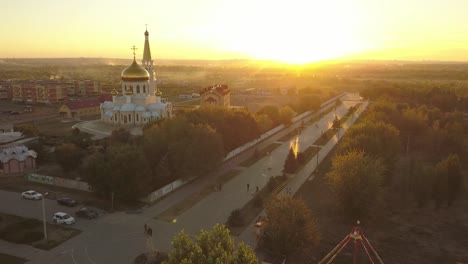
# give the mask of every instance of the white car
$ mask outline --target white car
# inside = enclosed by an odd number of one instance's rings
[[[69,225],[74,223],[76,222],[74,218],[71,216],[65,213],[61,212],[58,212],[53,215],[53,222],[57,224],[65,224]]]
[[[30,191],[26,191],[21,194],[22,198],[35,200],[39,200],[43,198],[43,195],[33,190],[28,190]]]

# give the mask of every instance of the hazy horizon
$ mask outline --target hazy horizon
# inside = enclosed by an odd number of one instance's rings
[[[224,60],[239,59],[272,60],[294,63],[307,63],[325,60],[343,59],[349,60],[456,61],[468,61],[468,36],[463,32],[468,32],[468,27],[464,14],[468,3],[462,0],[452,0],[450,4],[439,0],[417,0],[409,2],[402,0],[384,0],[380,1],[362,0],[349,1],[345,0],[315,1],[293,0],[285,4],[281,2],[260,0],[252,1],[242,0],[234,2],[230,1],[204,0],[194,2],[183,0],[168,2],[147,0],[134,4],[124,1],[98,1],[85,0],[78,2],[18,0],[4,3],[6,26],[0,28],[0,35],[9,41],[2,41],[1,58],[105,58],[132,59],[130,46],[137,45],[137,58],[141,58],[144,39],[145,24],[148,24],[149,37],[153,59],[169,60],[173,59],[190,60]]]

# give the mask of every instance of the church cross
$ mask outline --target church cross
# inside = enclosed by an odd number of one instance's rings
[[[133,50],[134,59],[136,59],[136,52],[137,48],[135,46],[134,44],[133,47],[130,49]]]

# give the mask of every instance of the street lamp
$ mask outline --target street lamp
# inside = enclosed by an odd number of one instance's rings
[[[41,200],[42,200],[42,205],[43,221],[44,237],[44,238],[46,242],[47,244],[48,242],[47,231],[47,227],[45,213],[45,204],[44,200],[46,195],[47,197],[48,193],[47,191],[43,196]]]
[[[316,160],[316,170],[318,169],[319,161],[319,152],[322,147],[323,146],[317,145],[312,145],[312,146],[317,148],[318,150],[317,149]]]

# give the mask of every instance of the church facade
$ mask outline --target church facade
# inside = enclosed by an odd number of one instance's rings
[[[153,63],[151,56],[149,42],[149,34],[146,29],[143,57],[141,66],[136,61],[135,48],[133,48],[134,52],[134,59],[133,63],[121,72],[121,84],[120,91],[115,89],[111,92],[112,96],[112,101],[105,101],[100,105],[101,119],[105,123],[117,126],[129,127],[136,126],[141,126],[152,121],[172,117],[172,104],[162,97],[162,93],[158,90],[156,80]]]

